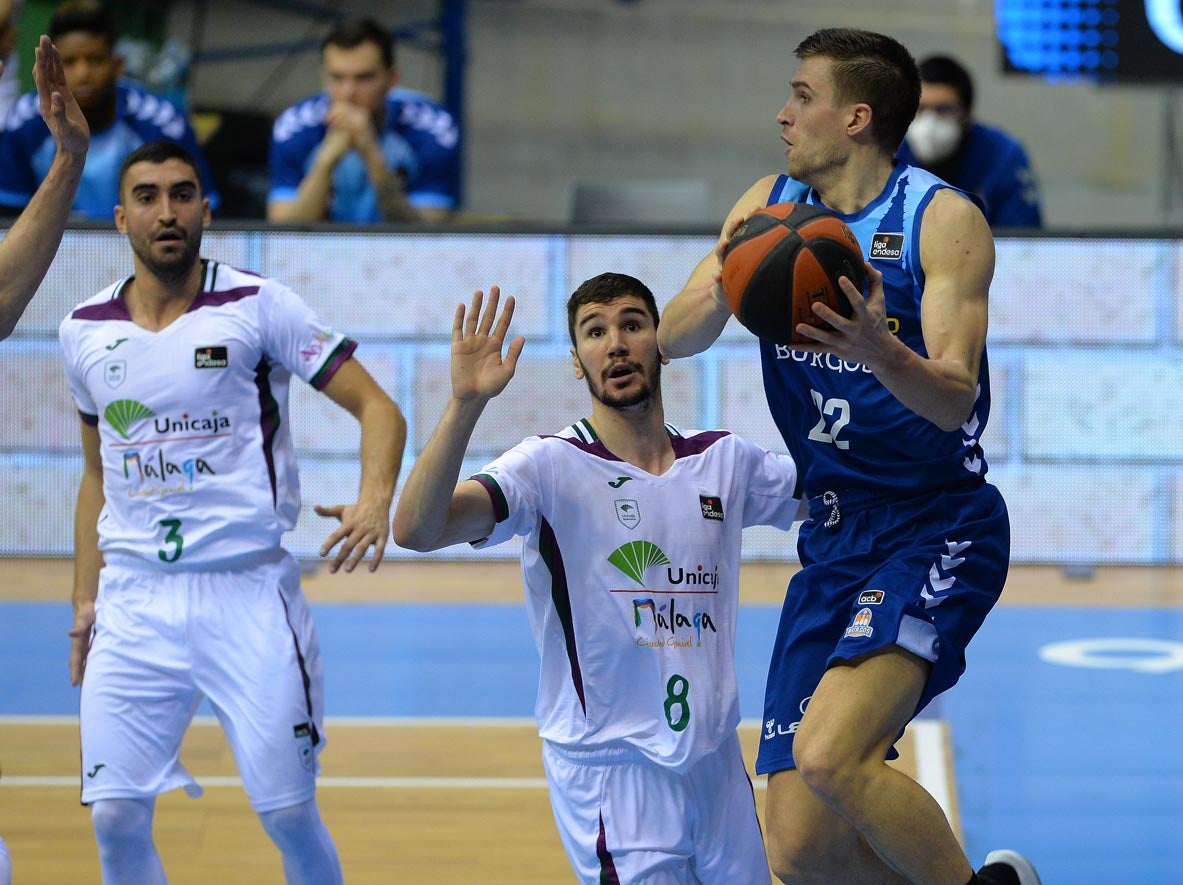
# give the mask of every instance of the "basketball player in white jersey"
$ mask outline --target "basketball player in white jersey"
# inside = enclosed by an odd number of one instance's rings
[[[41,283],[57,251],[81,177],[90,140],[89,127],[82,112],[67,86],[60,56],[48,37],[42,36],[35,52],[34,76],[41,114],[57,146],[49,171],[24,209],[0,242],[0,341],[9,336]]]
[[[56,150],[49,172],[24,210],[0,240],[0,341],[10,335],[42,281],[57,251],[81,176],[89,143],[89,126],[66,84],[60,56],[48,37],[43,35],[35,51],[34,77],[41,113],[54,139]],[[4,840],[0,837],[0,885],[11,885],[11,862]],[[16,10],[9,9],[10,17],[16,15]]]
[[[78,498],[71,679],[81,686],[82,802],[91,806],[104,884],[155,885],[166,880],[151,834],[156,795],[181,786],[193,795],[201,792],[178,758],[182,737],[201,698],[208,699],[225,730],[248,796],[265,830],[281,851],[287,883],[341,883],[337,852],[314,802],[318,752],[323,743],[322,671],[315,632],[294,559],[281,548],[281,536],[296,522],[300,492],[286,409],[291,375],[313,385],[351,413],[361,424],[361,489],[356,504],[315,508],[341,522],[322,547],[322,557],[337,547],[331,568],[353,570],[372,548],[371,571],[378,566],[388,535],[389,509],[406,435],[401,412],[353,357],[354,343],[325,325],[291,290],[277,282],[199,257],[201,236],[211,217],[194,160],[172,142],[150,142],[130,154],[121,168],[116,224],[132,244],[135,274],[110,286],[72,311],[59,328],[69,383],[81,417],[85,466]]]
[[[511,297],[499,317],[496,286],[482,315],[483,293],[477,291],[468,314],[460,304],[453,326],[452,393],[433,437],[417,458],[396,508],[393,532],[399,545],[426,552],[462,542],[490,546],[524,534],[522,564],[529,617],[542,664],[536,710],[555,821],[578,879],[586,883],[768,883],[770,879],[752,793],[735,732],[740,716],[733,658],[742,528],[759,523],[789,528],[797,509],[795,464],[725,432],[684,432],[664,423],[655,301],[645,284],[623,274],[603,274],[580,285],[567,304],[575,377],[586,381],[592,396],[592,414],[554,435],[529,437],[471,479],[456,483],[470,436],[488,401],[506,388],[524,344],[518,337],[501,353],[514,307]]]

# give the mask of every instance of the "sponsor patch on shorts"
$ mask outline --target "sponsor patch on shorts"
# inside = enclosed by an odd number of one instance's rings
[[[313,735],[313,731],[310,723],[302,723],[294,726],[293,730],[297,745],[297,750],[302,767],[309,771],[313,771],[315,767],[315,757]]]
[[[872,614],[870,608],[863,608],[856,614],[853,623],[845,631],[844,636],[847,638],[869,638],[873,633],[873,627],[871,626]]]

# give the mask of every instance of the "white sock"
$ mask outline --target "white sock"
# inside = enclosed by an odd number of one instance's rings
[[[281,851],[286,882],[290,885],[342,885],[343,877],[336,848],[320,816],[314,799],[301,804],[258,814],[259,818],[268,835]]]
[[[166,885],[166,879],[161,862],[152,838],[152,827],[155,798],[143,799],[108,799],[95,801],[92,806],[92,820],[99,854],[103,885]]]

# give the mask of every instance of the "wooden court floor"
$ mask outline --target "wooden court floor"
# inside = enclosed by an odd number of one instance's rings
[[[484,725],[363,725],[330,721],[318,801],[341,856],[347,883],[523,883],[543,885],[573,881],[551,817],[535,729],[525,722]],[[78,805],[77,738],[75,725],[29,723],[0,725],[0,754],[8,761],[0,785],[0,828],[13,856],[15,885],[60,885],[99,881],[88,811]],[[172,885],[254,885],[282,881],[278,855],[257,823],[236,779],[231,755],[216,724],[202,722],[191,727],[182,756],[206,792],[196,801],[177,791],[160,797],[155,834]],[[744,727],[745,758],[754,760],[757,729]],[[905,741],[902,768],[915,771],[911,741]],[[763,778],[757,780],[757,807],[763,817]]]
[[[539,741],[531,723],[519,721],[474,722],[330,720],[319,797],[322,813],[338,847],[348,883],[556,883],[572,881],[551,817],[539,756]],[[73,721],[28,719],[0,721],[0,831],[13,855],[15,885],[60,885],[100,881],[88,812],[78,805],[77,732]],[[218,727],[198,722],[189,732],[182,758],[207,790],[199,801],[174,792],[159,799],[155,833],[171,883],[255,885],[282,881],[278,856],[257,823],[236,780],[233,763]],[[307,594],[316,602],[520,602],[517,565],[510,563],[439,564],[398,562],[383,566],[376,574],[306,576]],[[1183,583],[1176,570],[1114,569],[1099,575],[1106,587],[1120,586],[1121,592],[1099,594],[1092,604],[1175,606],[1183,603]],[[48,601],[69,597],[70,562],[0,560],[0,599]],[[1002,602],[1013,605],[1087,604],[1096,581],[1068,581],[1057,569],[1015,569]],[[929,784],[937,770],[950,818],[957,824],[956,793],[949,756],[949,734],[939,725],[923,728],[924,752],[915,752],[917,736],[909,733],[901,744],[901,769]],[[785,566],[745,566],[741,593],[745,602],[774,604],[780,601],[787,573]],[[753,761],[759,732],[755,724],[742,728],[746,760]],[[763,816],[763,780],[756,778],[757,806]]]

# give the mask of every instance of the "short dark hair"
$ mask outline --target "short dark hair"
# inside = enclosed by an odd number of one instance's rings
[[[919,71],[922,82],[937,85],[947,85],[952,87],[958,94],[967,112],[972,110],[974,99],[974,85],[969,71],[960,63],[951,57],[942,55],[935,55],[927,58],[919,64]]]
[[[379,48],[384,65],[388,70],[395,67],[394,41],[391,33],[373,18],[364,17],[345,20],[335,26],[322,43],[322,55],[325,48],[331,45],[343,49],[351,49],[366,43],[373,43]]]
[[[823,57],[834,60],[833,77],[837,101],[841,103],[864,102],[872,108],[872,132],[877,143],[885,152],[895,155],[918,109],[921,84],[920,75],[914,58],[902,44],[887,35],[844,27],[819,30],[801,42],[794,51],[798,58]]]
[[[656,327],[659,321],[659,311],[654,297],[650,289],[640,280],[625,274],[606,272],[584,281],[572,294],[567,303],[568,330],[573,346],[576,342],[575,331],[575,320],[578,309],[586,304],[605,304],[622,297],[630,295],[640,298],[651,316]]]
[[[193,171],[200,195],[202,188],[202,182],[197,162],[191,153],[178,143],[166,140],[157,140],[145,143],[128,154],[124,159],[120,167],[118,177],[118,191],[122,200],[122,189],[127,172],[132,165],[142,162],[160,164],[172,159],[177,159],[188,165]]]
[[[64,34],[75,32],[83,32],[97,35],[105,39],[109,48],[114,49],[117,38],[114,22],[109,12],[99,4],[88,0],[72,0],[60,5],[53,14],[47,26],[47,34],[54,43]]]

